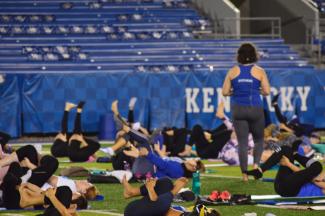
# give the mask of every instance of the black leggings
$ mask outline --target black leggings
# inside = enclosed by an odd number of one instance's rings
[[[5,151],[4,147],[10,139],[11,137],[10,135],[4,132],[1,132],[0,130],[0,143],[4,152],[4,149]]]
[[[16,152],[19,161],[21,161],[25,159],[23,158],[28,158],[32,164],[33,164],[38,167],[32,171],[32,175],[30,179],[29,178],[29,182],[34,184],[40,187],[54,174],[58,167],[58,160],[50,155],[47,155],[43,156],[39,161],[39,157],[37,151],[34,146],[30,145],[26,145],[18,149]],[[19,173],[26,171],[25,168],[21,168],[17,170],[19,168],[15,167],[17,168],[11,169],[14,174],[15,170]],[[16,176],[21,177],[21,174]]]
[[[272,106],[274,107],[276,116],[279,122],[284,124],[289,128],[293,130],[295,135],[299,137],[303,135],[305,132],[304,125],[302,124],[298,121],[288,121],[288,119],[282,114],[280,109],[278,105],[279,104],[276,104]],[[309,127],[311,126],[309,125],[305,125]]]
[[[66,142],[60,139],[56,139],[51,147],[51,154],[55,157],[67,157],[68,155],[68,144],[67,140]],[[61,133],[65,135],[67,135],[68,131],[68,118],[69,112],[65,110],[61,121]],[[67,138],[68,140],[68,137]]]
[[[165,131],[163,132],[164,142],[165,146],[166,144],[166,151],[169,152],[170,152],[170,156],[178,156],[178,154],[184,151],[186,143],[187,143],[187,136],[189,133],[189,131],[185,128],[172,128],[174,135],[172,136],[167,135]]]
[[[133,110],[129,110],[128,113],[128,123],[130,124],[134,123],[134,111]]]
[[[41,159],[38,166],[37,165],[39,163],[36,163],[37,168],[36,167],[33,171],[32,169],[32,174],[28,181],[28,182],[38,186],[38,187],[42,187],[55,172],[57,169],[59,164],[57,159],[49,155],[44,155]],[[12,173],[14,175],[18,178],[19,178],[27,172],[26,168],[20,166],[18,162],[13,162],[9,167],[8,173]]]
[[[100,144],[97,142],[88,138],[83,137],[85,138],[84,139],[88,145],[87,147],[81,148],[80,147],[81,142],[80,142],[76,140],[71,140],[70,146],[67,141],[65,142],[59,139],[56,139],[51,147],[51,152],[53,156],[58,157],[69,157],[72,162],[83,162],[87,161],[89,157],[95,153],[100,148]],[[74,124],[73,134],[82,134],[81,119],[81,113],[77,112]],[[68,120],[68,116],[69,112],[68,111],[64,111],[63,117],[61,123],[61,133],[63,134],[67,134]]]
[[[72,199],[72,192],[69,187],[65,186],[61,186],[56,189],[56,191],[55,195],[58,200],[59,201],[60,201],[63,206],[68,209],[70,206]],[[60,212],[56,209],[50,200],[46,197],[45,196],[44,203],[45,205],[49,205],[49,207],[47,207],[43,214],[39,215],[40,216],[61,216]]]
[[[173,185],[172,181],[168,178],[162,178],[157,180],[155,188],[154,188],[156,193],[158,197],[157,201],[151,201],[148,195],[148,192],[144,184],[142,187],[141,185],[140,190],[141,194],[143,197],[141,199],[130,202],[126,207],[124,213],[125,216],[165,216],[165,215],[169,209],[173,200],[173,196],[171,192],[174,186]]]
[[[280,151],[273,153],[271,157],[263,164],[261,165],[261,169],[264,171],[269,169],[280,161],[284,154],[293,164],[294,160],[299,162],[302,166],[306,167],[306,168],[297,172],[293,172],[292,170],[285,166],[280,166],[280,167],[276,176],[274,184],[275,191],[280,195],[285,197],[292,196],[296,196],[300,190],[303,185],[310,182],[317,176],[322,172],[322,167],[321,163],[300,155],[298,154],[293,155],[291,147],[283,146]]]
[[[15,188],[21,184],[21,177],[26,173],[27,169],[23,167],[22,168],[18,162],[14,162],[10,164],[8,171],[3,180],[1,187],[3,191],[3,196],[4,206],[8,209],[20,209],[20,192]],[[47,155],[41,158],[40,164],[36,169],[32,170],[32,174],[28,181],[28,182],[38,186],[38,187],[42,187],[55,172],[58,167],[58,163],[57,159],[51,156]]]
[[[81,142],[76,140],[72,140],[69,147],[69,157],[72,162],[84,162],[88,160],[90,156],[97,152],[100,147],[100,144],[97,142],[88,138],[84,137],[84,139],[88,145],[88,146],[81,148]]]
[[[189,144],[190,145],[196,144],[196,151],[199,157],[204,158],[217,158],[219,153],[228,141],[229,141],[232,131],[228,130],[226,126],[223,123],[222,125],[212,131],[210,131],[212,135],[212,142],[210,143],[205,137],[203,128],[199,125],[195,125],[192,130],[190,139]]]
[[[27,145],[22,147],[21,147],[17,150],[16,151],[17,156],[19,161],[25,160],[24,159],[24,158],[28,158],[30,162],[37,166],[39,161],[38,156],[38,155],[37,151],[33,145]]]
[[[60,139],[56,139],[51,147],[51,153],[53,156],[58,158],[59,157],[68,157],[69,146],[68,143]]]

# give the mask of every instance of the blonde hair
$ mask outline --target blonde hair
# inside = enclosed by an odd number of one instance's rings
[[[89,187],[86,191],[85,196],[87,200],[95,200],[96,196],[100,193],[99,192],[96,186],[93,186]]]

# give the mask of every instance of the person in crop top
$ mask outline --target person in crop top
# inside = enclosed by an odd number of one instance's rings
[[[230,69],[224,81],[222,92],[224,96],[231,96],[231,109],[234,126],[239,146],[239,156],[240,166],[244,181],[248,181],[248,177],[246,173],[247,169],[247,161],[248,137],[249,133],[252,133],[255,145],[254,150],[254,168],[259,165],[260,160],[263,149],[264,125],[265,124],[263,107],[262,102],[261,95],[265,96],[270,94],[270,85],[265,71],[260,67],[255,64],[258,60],[258,55],[254,46],[248,42],[240,46],[237,53],[237,61],[239,64]]]

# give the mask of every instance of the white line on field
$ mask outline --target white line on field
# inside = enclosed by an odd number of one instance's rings
[[[6,213],[2,215],[6,216],[23,216],[25,215],[11,213]]]
[[[233,176],[228,176],[213,174],[215,175],[207,174],[201,174],[201,176],[207,177],[222,178],[229,178],[236,179],[240,179],[243,177]]]
[[[123,216],[123,214],[112,212],[107,211],[93,210],[83,210],[82,212],[96,213],[101,214],[115,216]]]
[[[205,167],[226,167],[230,165],[223,163],[222,163],[220,164],[205,164]]]

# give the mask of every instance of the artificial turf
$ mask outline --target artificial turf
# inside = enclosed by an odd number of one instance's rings
[[[201,176],[201,194],[208,194],[213,190],[220,190],[218,191],[227,190],[233,194],[253,194],[258,195],[275,194],[272,183],[252,180],[247,183],[243,183],[240,178],[241,175],[239,167],[234,166],[232,167],[208,167],[208,173]],[[117,184],[96,184],[101,194],[105,197],[105,201],[100,201],[90,202],[90,209],[99,211],[97,212],[80,212],[80,216],[108,215],[113,216],[118,214],[122,215],[125,207],[130,200],[125,200],[122,195],[123,193],[123,189],[121,185]],[[221,206],[213,207],[219,210],[222,215],[229,216],[239,216],[249,212],[255,212],[259,216],[263,216],[268,213],[272,213],[278,216],[298,216],[302,215],[307,216],[325,215],[324,211],[291,210],[270,208],[250,205],[245,205],[241,206]],[[91,169],[106,169],[111,171],[112,167],[110,163],[74,163],[66,162],[68,159],[60,159],[60,166],[59,170],[68,166],[82,166]],[[35,211],[1,211],[0,215],[36,215],[40,213]],[[269,178],[274,178],[276,171],[272,170],[265,173],[264,177]],[[181,205],[187,207],[193,206],[193,202],[188,202],[186,203],[174,203],[177,205]],[[205,161],[203,162],[207,164],[215,163],[217,162]],[[48,146],[43,148],[44,152],[48,152]],[[191,187],[191,182],[190,180],[188,187]],[[107,213],[105,211],[113,212],[113,214]],[[132,185],[140,185],[139,183],[135,183]]]

